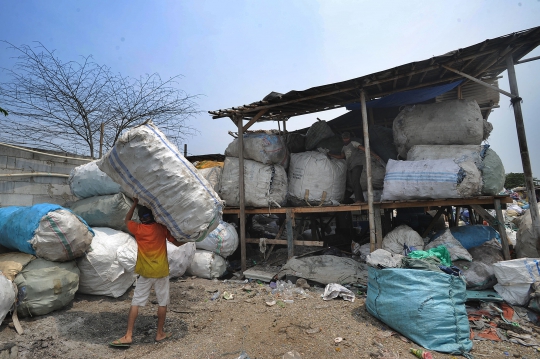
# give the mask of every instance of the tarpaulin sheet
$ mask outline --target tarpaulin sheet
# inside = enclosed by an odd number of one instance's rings
[[[412,90],[395,93],[378,99],[366,102],[366,108],[378,108],[397,107],[419,103],[429,100],[445,93],[453,89],[462,83],[463,79],[449,84],[432,87]],[[346,105],[346,110],[361,110],[361,104],[356,102]]]

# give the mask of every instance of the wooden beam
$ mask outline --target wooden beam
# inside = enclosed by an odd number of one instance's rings
[[[423,233],[422,235],[422,239],[423,238],[427,237],[436,223],[444,212],[445,211],[445,207],[440,207],[430,223]]]
[[[325,245],[323,241],[310,241],[296,240],[292,242],[295,244],[293,245],[302,246],[317,246],[321,247]],[[288,241],[286,240],[266,239],[266,244],[288,245]],[[246,242],[256,244],[260,243],[260,239],[252,238],[246,238]]]
[[[503,250],[503,257],[506,261],[511,259],[509,249],[509,245],[508,240],[506,234],[506,230],[504,222],[504,217],[502,212],[500,200],[496,199],[495,198],[494,203],[497,218],[498,230],[501,239]]]
[[[245,132],[256,122],[269,110],[267,109],[263,109],[256,114],[243,128],[243,132]]]
[[[366,164],[367,183],[368,205],[369,232],[370,234],[370,252],[375,251],[377,243],[376,225],[375,224],[373,200],[372,172],[371,163],[371,155],[369,139],[369,134],[366,101],[365,91],[363,88],[360,93],[360,97],[362,117],[363,132]],[[356,201],[359,200],[355,198]]]
[[[294,242],[293,237],[294,235],[293,230],[293,226],[294,216],[292,210],[293,209],[287,209],[286,214],[286,221],[287,241],[288,255],[288,259],[291,259],[294,255]]]
[[[381,218],[381,210],[379,205],[374,205],[374,218],[375,228],[376,246],[377,250],[382,248],[383,234]]]
[[[516,96],[495,86],[489,84],[471,76],[462,72],[452,68],[445,65],[441,65],[442,67],[446,69],[462,76],[468,79],[485,87],[489,88],[494,91],[496,91],[505,95],[512,98],[515,98]]]
[[[244,168],[243,145],[243,124],[242,117],[236,117],[238,129],[239,158],[239,208],[240,230],[241,259],[241,268],[242,272],[246,270],[247,266],[246,259],[246,247],[245,234],[246,224],[245,201],[244,174]]]

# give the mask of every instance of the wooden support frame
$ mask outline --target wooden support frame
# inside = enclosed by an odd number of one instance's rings
[[[499,88],[482,81],[474,77],[457,70],[445,65],[440,65],[444,68],[450,71],[460,75],[476,83],[505,95],[511,98],[513,98],[517,97],[517,96],[510,93]],[[458,93],[460,94],[460,89],[458,89]]]
[[[510,260],[509,243],[506,235],[506,231],[504,223],[504,217],[502,211],[500,199],[494,199],[494,203],[496,212],[497,219],[491,215],[483,208],[479,205],[471,205],[471,209],[472,208],[485,220],[493,227],[499,232],[501,239],[503,250],[503,258],[506,260]],[[497,207],[499,208],[497,211]]]
[[[239,157],[239,202],[240,235],[241,257],[241,268],[242,272],[247,269],[246,256],[246,240],[245,229],[246,228],[245,203],[244,170],[243,143],[243,122],[242,117],[238,116],[233,119],[237,122],[238,129]]]
[[[372,176],[371,161],[371,154],[369,140],[369,136],[368,121],[366,103],[366,96],[363,88],[360,93],[360,97],[362,117],[363,131],[366,165],[368,202],[368,211],[370,234],[370,252],[376,251],[377,239],[376,233],[377,233],[374,215],[373,196]],[[379,214],[379,226],[380,224],[380,212]]]
[[[423,233],[422,235],[422,239],[423,238],[427,237],[436,223],[444,212],[445,211],[445,207],[440,207],[430,223]]]

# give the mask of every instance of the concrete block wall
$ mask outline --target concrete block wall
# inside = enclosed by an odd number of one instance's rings
[[[52,203],[64,205],[76,200],[70,190],[67,177],[31,176],[24,176],[4,177],[0,176],[0,207],[11,206],[28,206],[39,203]],[[67,155],[69,157],[76,157],[77,159],[55,157],[44,154],[39,154],[13,148],[0,144],[0,175],[7,174],[29,174],[40,172],[63,174],[69,174],[74,167],[87,163],[89,158],[75,155]],[[64,153],[35,149],[31,149],[41,152],[45,152],[58,155],[65,155]]]

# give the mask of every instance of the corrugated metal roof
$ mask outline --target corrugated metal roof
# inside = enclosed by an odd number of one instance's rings
[[[530,29],[483,41],[483,42],[422,61],[410,63],[386,70],[341,82],[315,87],[302,91],[292,91],[281,95],[276,93],[264,100],[241,106],[209,112],[215,118],[238,116],[249,119],[265,110],[257,121],[280,120],[292,117],[341,107],[349,103],[358,101],[361,89],[366,90],[367,100],[378,98],[392,93],[452,82],[463,77],[441,67],[442,64],[448,66],[477,78],[495,78],[506,69],[505,57],[512,54],[515,62],[521,59],[540,44],[540,26]],[[476,94],[476,87],[469,87]],[[485,93],[486,99],[491,95]],[[467,81],[465,87],[471,82]]]

